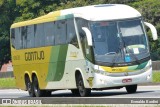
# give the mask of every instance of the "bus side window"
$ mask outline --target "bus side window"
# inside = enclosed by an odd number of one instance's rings
[[[83,32],[82,27],[88,27],[88,22],[86,20],[78,18],[76,21],[77,21],[77,25],[80,38],[83,50],[83,53],[85,51],[85,47],[84,47],[86,40],[85,42],[86,38],[86,35],[84,31]]]
[[[78,42],[75,30],[73,19],[68,19],[67,22],[67,43],[71,44],[78,48],[79,48]]]
[[[35,43],[34,40],[34,26],[32,24],[31,26],[27,26],[27,40],[25,37],[25,41],[27,45],[27,48],[34,48],[35,45],[33,44]],[[40,37],[39,36],[39,38],[40,38]]]
[[[55,45],[66,44],[66,20],[61,20],[56,22],[55,33]]]
[[[27,48],[27,27],[25,26],[26,27],[21,27],[21,34],[22,46],[23,49]]]
[[[77,21],[77,25],[78,29],[81,42],[82,42],[82,40],[86,37],[85,33],[82,29],[82,27],[87,27],[88,29],[88,22],[86,20],[78,18],[76,21]]]
[[[15,28],[12,28],[11,31],[11,37],[12,47],[15,48]]]
[[[45,42],[45,46],[50,46],[55,44],[55,35],[54,37],[55,33],[55,27],[54,22],[47,22],[49,23],[45,23],[44,26]]]
[[[17,49],[21,49],[22,47],[21,33],[21,29],[19,28],[15,28],[15,48]]]
[[[92,48],[89,46],[88,46],[86,34],[82,29],[82,27],[88,27],[86,28],[90,27],[88,25],[88,21],[84,19],[77,18],[76,20],[79,34],[81,42],[83,53],[87,59],[93,62],[94,61]]]
[[[39,24],[35,25],[35,29],[34,27],[35,31],[35,47],[38,47],[45,46],[45,42],[44,29],[44,24]]]

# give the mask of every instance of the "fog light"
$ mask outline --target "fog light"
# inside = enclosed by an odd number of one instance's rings
[[[100,79],[101,83],[104,84],[105,84],[105,81],[102,79]]]
[[[147,78],[148,81],[151,77],[151,75],[148,75]]]

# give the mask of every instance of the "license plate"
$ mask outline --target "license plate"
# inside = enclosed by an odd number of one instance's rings
[[[126,79],[124,79],[123,78],[122,83],[127,83],[132,82],[132,79],[130,78]]]

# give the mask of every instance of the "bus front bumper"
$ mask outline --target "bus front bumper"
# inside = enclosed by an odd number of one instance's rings
[[[128,76],[124,76],[116,77],[108,76],[97,73],[94,73],[93,85],[92,88],[107,88],[121,86],[131,85],[143,83],[148,83],[152,81],[152,68],[151,68],[146,71],[140,74]]]

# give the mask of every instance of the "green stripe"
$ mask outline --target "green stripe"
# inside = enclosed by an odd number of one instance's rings
[[[142,69],[148,64],[148,60],[147,62],[145,62],[139,65],[136,65],[128,67],[128,71],[129,70],[133,71],[131,70],[137,70]]]
[[[145,62],[139,65],[136,69],[136,70],[141,69],[142,69],[149,63],[147,62],[149,61]]]
[[[135,70],[138,66],[139,65],[133,65],[135,66],[130,66],[129,65],[128,70],[131,71]]]
[[[57,46],[53,46],[51,52],[50,56],[51,55],[49,66],[49,69],[48,74],[46,80],[47,81],[60,81],[62,78],[64,74],[65,66],[66,59],[68,47],[68,45],[61,45]]]

